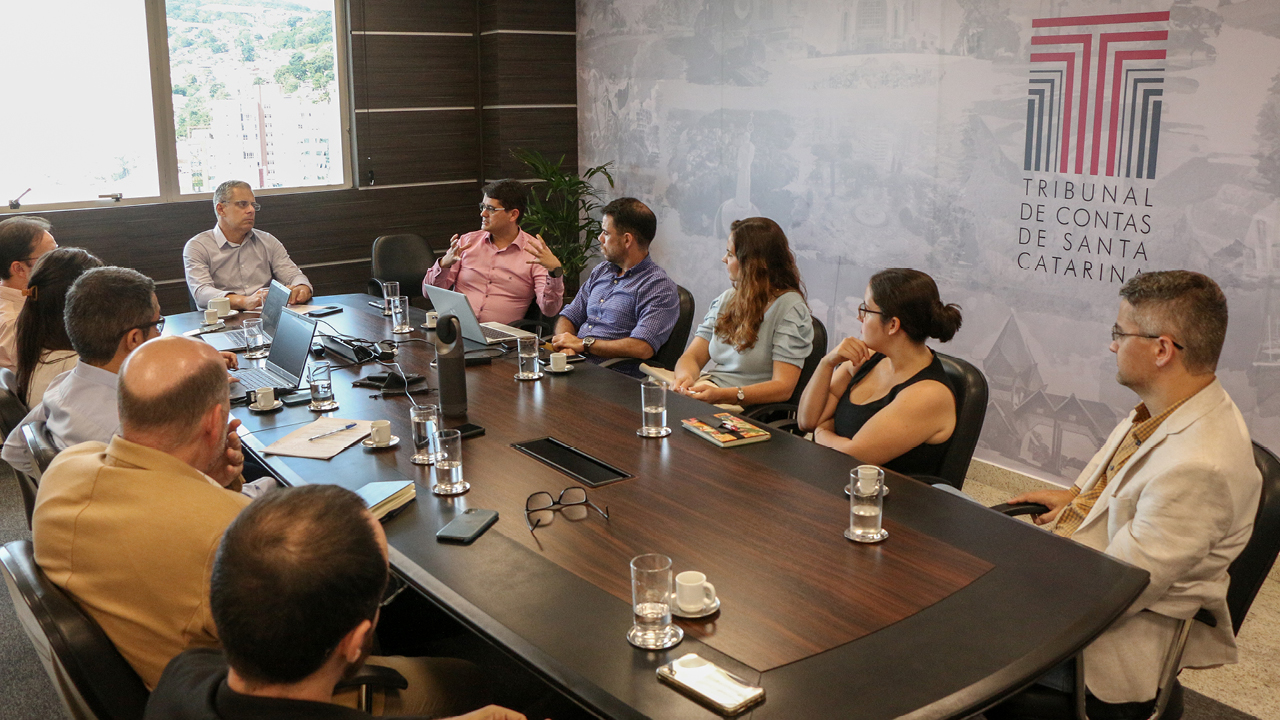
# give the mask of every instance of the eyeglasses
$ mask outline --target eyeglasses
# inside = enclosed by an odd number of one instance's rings
[[[482,213],[485,212],[494,213],[508,210],[505,208],[497,207],[483,203],[479,204],[479,208]]]
[[[153,321],[132,327],[125,331],[125,336],[134,329],[148,331],[153,326],[158,334],[162,334],[166,319],[165,317],[161,317],[159,320]]]
[[[875,314],[883,316],[883,312],[878,310],[874,310],[868,307],[865,303],[860,303],[858,310],[858,319],[860,322],[864,320],[867,314]]]
[[[1117,326],[1113,325],[1111,332],[1111,338],[1113,342],[1118,342],[1123,337],[1135,337],[1151,339],[1159,339],[1166,336],[1146,334],[1136,333],[1125,333]],[[1175,341],[1170,337],[1169,339],[1174,347],[1181,351],[1185,350],[1184,346]]]
[[[585,490],[579,487],[570,487],[563,490],[557,500],[549,492],[535,492],[526,499],[525,518],[531,534],[539,527],[551,524],[557,511],[563,512],[569,521],[582,521],[588,516],[587,507],[594,509],[605,519],[609,518],[608,507],[602,510],[588,499]]]
[[[235,201],[230,203],[239,209],[244,210],[250,207],[256,212],[261,210],[261,206],[258,202],[244,201]]]

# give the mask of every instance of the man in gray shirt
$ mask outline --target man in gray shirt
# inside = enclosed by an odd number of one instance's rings
[[[277,280],[291,288],[290,304],[305,303],[313,297],[311,283],[289,256],[282,244],[271,234],[253,228],[259,207],[250,185],[242,181],[232,180],[220,184],[214,194],[213,201],[218,222],[214,229],[198,234],[187,242],[183,252],[186,283],[199,308],[206,308],[211,299],[227,296],[233,310],[250,310],[260,307],[272,280]]]

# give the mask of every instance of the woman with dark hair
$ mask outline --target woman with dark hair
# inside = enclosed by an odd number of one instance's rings
[[[40,402],[49,383],[58,375],[73,368],[78,359],[66,332],[64,321],[65,294],[77,278],[89,269],[102,266],[103,262],[93,254],[81,248],[60,248],[44,254],[36,264],[29,279],[26,302],[18,318],[16,343],[17,357],[16,367],[17,391],[29,407]]]
[[[805,389],[799,406],[798,423],[802,429],[814,431],[814,440],[867,462],[906,474],[935,474],[952,436],[956,422],[955,393],[939,360],[925,343],[930,336],[947,343],[961,326],[960,306],[941,303],[936,283],[929,275],[911,268],[889,268],[872,276],[857,314],[862,324],[862,338],[846,338],[821,361]]]
[[[673,390],[710,403],[743,406],[785,401],[791,397],[813,342],[813,326],[795,259],[783,230],[772,219],[755,217],[733,222],[723,258],[732,285],[711,304],[692,341],[675,366]],[[704,372],[709,362],[715,363]]]

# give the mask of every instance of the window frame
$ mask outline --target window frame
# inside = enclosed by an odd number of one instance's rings
[[[213,192],[183,194],[180,188],[170,66],[167,16],[165,0],[144,0],[151,80],[153,115],[160,194],[152,196],[124,197],[118,200],[105,198],[55,203],[33,204],[23,203],[20,209],[12,212],[28,213],[76,209],[95,209],[212,200]],[[255,196],[260,197],[349,189],[353,187],[354,147],[352,132],[354,121],[351,99],[353,92],[350,61],[349,7],[347,0],[332,0],[334,6],[335,62],[335,82],[338,91],[342,156],[342,182],[320,185],[254,189]]]

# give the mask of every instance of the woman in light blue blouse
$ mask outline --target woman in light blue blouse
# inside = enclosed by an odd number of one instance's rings
[[[692,342],[675,366],[673,390],[710,403],[744,406],[786,401],[791,397],[813,342],[812,321],[796,262],[783,230],[772,219],[756,217],[733,222],[723,259],[733,286],[713,301]]]

